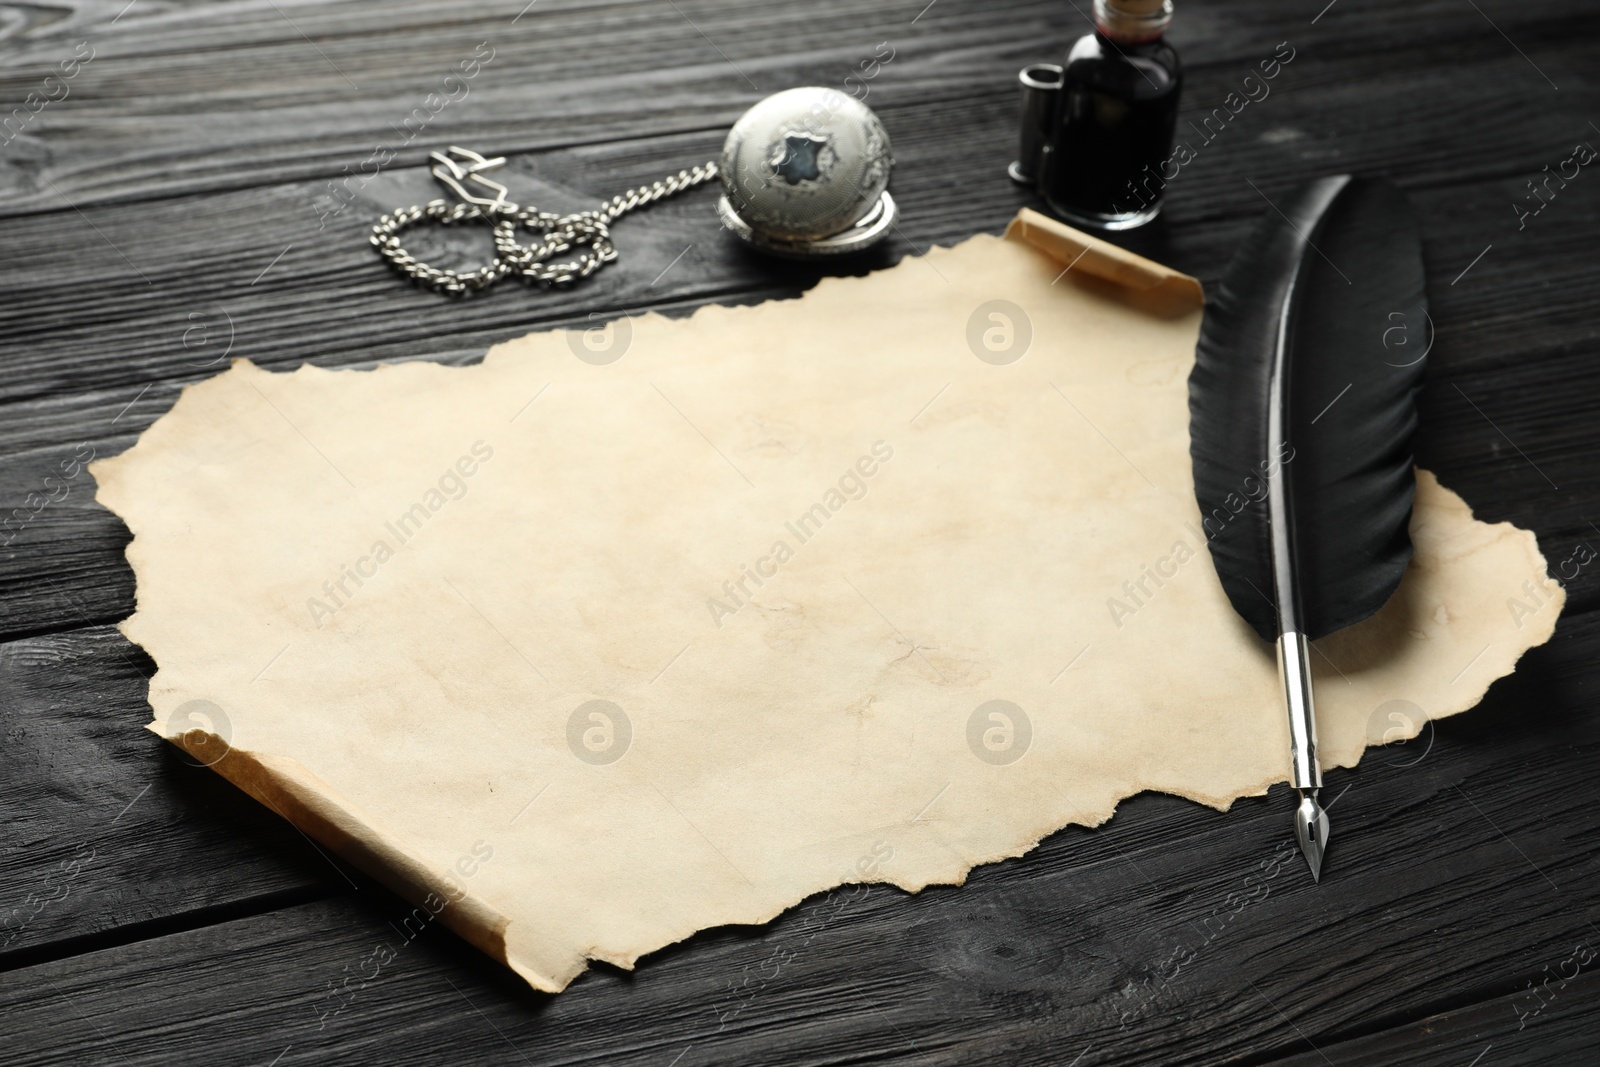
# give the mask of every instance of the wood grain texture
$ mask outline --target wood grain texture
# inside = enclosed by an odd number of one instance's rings
[[[1541,968],[1541,974],[1513,993],[1425,1018],[1282,1061],[1284,1067],[1316,1067],[1330,1060],[1340,1063],[1403,1063],[1426,1067],[1455,1067],[1504,1062],[1581,1063],[1591,1060],[1595,1049],[1592,1006],[1600,996],[1600,978],[1591,973],[1571,974],[1589,953],[1575,945]]]
[[[882,40],[906,51],[874,84],[873,107],[961,97],[969,84],[1014,103],[1013,74],[1022,64],[1056,52],[1087,28],[1086,14],[1052,0],[947,0],[919,15],[926,4],[840,0],[660,3],[655,0],[543,0],[521,18],[522,0],[463,8],[446,0],[392,4],[240,1],[220,4],[140,5],[125,13],[113,2],[77,5],[69,18],[42,16],[12,31],[16,60],[0,83],[18,101],[86,40],[95,56],[73,79],[60,108],[46,106],[7,153],[0,213],[61,209],[63,197],[82,204],[331,177],[360,164],[483,41],[496,50],[460,106],[443,108],[428,124],[429,135],[518,153],[660,133],[723,129],[760,96],[798,83],[838,84]],[[1450,0],[1397,5],[1343,0],[1341,11],[1313,23],[1307,4],[1232,1],[1194,6],[1172,33],[1193,72],[1231,65],[1236,80],[1285,38],[1352,63],[1411,44],[1405,63],[1387,65],[1389,75],[1499,55],[1521,63],[1477,13]],[[1553,1],[1484,0],[1483,11],[1526,49],[1542,50],[1596,29],[1600,17]],[[1570,93],[1594,72],[1581,56],[1541,56],[1541,67]],[[1521,67],[1515,81],[1547,86],[1542,76]],[[1359,91],[1342,79],[1334,91]]]
[[[1286,789],[1214,813],[1169,797],[1140,796],[1099,831],[1062,830],[1027,858],[977,870],[964,888],[937,887],[913,896],[888,887],[824,893],[762,928],[709,931],[646,959],[633,975],[599,967],[556,998],[533,993],[446,934],[406,942],[395,930],[410,908],[369,885],[331,897],[0,974],[0,1009],[41,1063],[68,1063],[91,1050],[132,1063],[171,1063],[204,1028],[234,1062],[331,1062],[520,1062],[630,1064],[694,1064],[964,1064],[1140,1064],[1263,1063],[1320,1049],[1336,1063],[1389,1062],[1368,1056],[1332,1057],[1329,1047],[1382,1048],[1386,1040],[1432,1055],[1458,1048],[1458,1037],[1434,1049],[1418,1038],[1414,1020],[1474,1004],[1487,1018],[1503,1010],[1485,1044],[1521,1023],[1506,1001],[1532,1012],[1528,983],[1600,970],[1600,958],[1561,967],[1581,944],[1600,950],[1590,917],[1600,905],[1600,812],[1569,787],[1600,755],[1600,722],[1585,705],[1600,675],[1600,615],[1572,620],[1477,709],[1329,779],[1341,833],[1326,882],[1313,886],[1283,833]],[[1544,1008],[1520,1037],[1528,1063],[1552,1050],[1594,1047],[1573,1021],[1596,1007],[1594,981],[1547,989]],[[361,964],[381,942],[396,951],[392,965]],[[75,1014],[96,1020],[107,1044]]]
[[[6,821],[0,864],[0,968],[48,953],[56,942],[134,929],[184,914],[292,891],[304,893],[350,886],[338,869],[296,831],[262,806],[247,802],[219,777],[137,726],[148,719],[145,682],[153,667],[148,657],[111,628],[102,625],[0,645],[0,733],[6,744],[8,772],[0,781],[0,806]]]
[[[1015,68],[1054,55],[1085,27],[1082,13],[1056,1],[539,0],[498,3],[89,0],[0,8],[0,126],[83,41],[95,50],[56,100],[0,137],[0,726],[7,746],[0,786],[0,1059],[28,1063],[134,1062],[720,1064],[1474,1063],[1585,1063],[1600,1047],[1593,971],[1551,985],[1581,945],[1599,949],[1596,663],[1600,658],[1600,565],[1571,566],[1568,618],[1478,709],[1332,778],[1339,835],[1318,888],[1285,850],[1285,790],[1217,814],[1165,796],[1136,797],[1101,831],[1063,830],[1029,857],[975,872],[966,888],[825,894],[762,928],[709,931],[647,959],[632,976],[600,968],[558,998],[537,997],[441,930],[400,947],[401,902],[329,861],[291,827],[141,730],[149,660],[111,627],[134,608],[123,525],[98,505],[74,461],[123,450],[190,385],[239,355],[276,369],[420,358],[470,364],[498,339],[630,313],[794,296],[819,272],[755,258],[715,229],[705,189],[618,223],[620,261],[576,289],[543,293],[508,284],[476,301],[446,301],[404,285],[365,246],[365,228],[380,211],[438,195],[420,164],[427,150],[452,141],[513,155],[508,182],[517,198],[566,211],[716,154],[726,125],[762,93],[805,82],[836,85],[883,40],[896,49],[868,96],[894,137],[902,232],[854,272],[1000,227],[1031,198],[1003,177],[1015,146]],[[1158,223],[1119,241],[1211,282],[1256,216],[1303,177],[1347,168],[1389,175],[1412,195],[1424,232],[1434,337],[1418,458],[1487,519],[1534,528],[1554,570],[1600,547],[1597,433],[1600,181],[1586,169],[1522,226],[1512,205],[1580,140],[1600,145],[1599,14],[1553,0],[1285,1],[1182,3],[1172,36],[1186,60],[1184,123],[1195,146]],[[1270,90],[1207,142],[1196,128],[1281,41],[1296,49]],[[409,137],[403,123],[481,41],[496,50],[462,96]],[[421,234],[417,250],[465,265],[487,245],[483,233]],[[329,190],[382,144],[404,149],[334,212]],[[401,950],[394,964],[359,986],[363,962],[382,938]],[[328,988],[354,973],[359,990],[337,1016]]]

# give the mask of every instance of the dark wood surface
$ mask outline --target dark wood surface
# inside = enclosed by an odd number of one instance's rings
[[[895,140],[902,233],[854,272],[1001,226],[1030,198],[1003,177],[1015,147],[1015,69],[1057,55],[1084,28],[1090,0],[755,0],[509,0],[505,3],[69,0],[55,5],[0,5],[0,120],[34,92],[60,93],[0,149],[0,511],[31,514],[0,537],[0,1062],[16,1063],[1022,1064],[1558,1064],[1590,1062],[1600,1048],[1600,715],[1600,564],[1577,568],[1558,633],[1472,711],[1330,777],[1339,828],[1325,883],[1314,887],[1286,848],[1287,790],[1216,812],[1156,794],[1133,798],[1099,831],[1063,830],[1026,858],[975,871],[965,888],[845,890],[815,898],[765,927],[711,930],[648,958],[631,974],[600,966],[558,997],[541,996],[449,935],[430,929],[328,1018],[329,992],[394,933],[401,903],[142,729],[150,660],[114,629],[135,603],[124,529],[80,473],[37,515],[30,508],[81,455],[120,452],[191,384],[240,355],[275,369],[421,358],[472,363],[494,341],[599,315],[793,295],[818,272],[753,258],[716,229],[706,189],[617,224],[621,261],[573,290],[543,293],[508,284],[476,301],[446,301],[407,286],[371,255],[364,229],[380,211],[432,197],[424,153],[452,142],[510,155],[514,198],[570,210],[717,153],[725,127],[762,94],[799,84],[837,85],[884,41],[895,50],[868,95]],[[1568,0],[1183,0],[1170,37],[1186,59],[1185,116],[1199,120],[1284,40],[1297,52],[1263,101],[1249,105],[1173,182],[1163,219],[1124,243],[1211,282],[1265,203],[1307,176],[1344,169],[1389,175],[1411,194],[1423,225],[1435,330],[1418,457],[1487,518],[1535,529],[1553,568],[1600,543],[1599,396],[1600,172],[1587,167],[1519,230],[1526,185],[1585,141],[1600,148],[1600,11]],[[328,217],[327,183],[359,167],[482,41],[495,57],[347,206]],[[82,43],[94,54],[69,80],[44,83]],[[473,233],[426,246],[468,261]],[[1269,888],[1238,908],[1247,875]]]

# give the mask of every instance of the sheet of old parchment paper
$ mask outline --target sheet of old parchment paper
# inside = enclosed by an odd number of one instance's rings
[[[589,333],[553,331],[502,344],[468,369],[413,362],[367,371],[267,373],[245,362],[192,388],[123,455],[94,464],[100,499],[130,526],[139,607],[122,629],[155,657],[152,726],[341,854],[389,882],[542,990],[560,990],[596,958],[621,965],[708,926],[763,922],[806,896],[846,882],[959,883],[972,865],[1018,856],[1065,823],[1099,824],[1131,793],[1158,789],[1220,807],[1286,778],[1287,735],[1272,655],[1227,605],[1206,551],[1191,488],[1185,387],[1201,312],[1196,282],[1031,215],[1000,239],[983,235],[860,279],[825,280],[800,300],[704,309],[683,320],[638,316]],[[1529,532],[1475,521],[1462,500],[1419,471],[1414,566],[1379,616],[1320,645],[1317,700],[1324,766],[1352,765],[1370,739],[1413,735],[1427,717],[1461,712],[1552,630],[1562,601]]]

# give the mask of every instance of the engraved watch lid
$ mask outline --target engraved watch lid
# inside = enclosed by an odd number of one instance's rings
[[[726,140],[719,170],[726,194],[722,218],[740,236],[765,250],[797,255],[853,251],[882,237],[892,225],[895,209],[887,190],[892,162],[888,136],[877,116],[859,100],[833,89],[806,87],[783,91],[758,102],[735,123]]]

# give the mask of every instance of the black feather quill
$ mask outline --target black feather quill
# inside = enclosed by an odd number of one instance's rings
[[[1404,196],[1388,183],[1340,176],[1310,181],[1267,215],[1239,250],[1205,313],[1190,381],[1191,449],[1197,500],[1217,573],[1234,608],[1265,640],[1276,641],[1290,728],[1290,780],[1300,794],[1295,830],[1314,877],[1319,879],[1329,822],[1317,798],[1321,786],[1308,642],[1372,616],[1394,592],[1411,557],[1409,524],[1415,488],[1411,443],[1417,420],[1415,401],[1431,332],[1426,310],[1420,238]]]
[[[1386,182],[1340,176],[1311,181],[1266,215],[1234,258],[1205,315],[1190,383],[1191,445],[1196,494],[1215,565],[1232,605],[1264,639],[1273,640],[1286,628],[1315,639],[1368,617],[1389,598],[1410,558],[1409,520],[1414,492],[1412,440],[1429,329],[1419,235],[1404,196]],[[1271,526],[1264,489],[1268,474],[1284,479],[1298,605],[1286,605],[1297,617],[1281,620],[1274,583]],[[1276,412],[1281,412],[1283,455],[1275,454],[1270,431]],[[1274,397],[1274,369],[1280,365],[1280,336],[1283,396]]]

